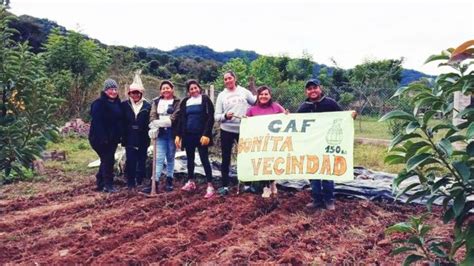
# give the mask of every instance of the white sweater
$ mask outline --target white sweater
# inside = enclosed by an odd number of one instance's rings
[[[235,116],[241,117],[245,115],[248,108],[255,103],[256,97],[248,90],[238,85],[233,91],[230,91],[226,88],[218,95],[215,106],[215,120],[221,122],[220,128],[226,131],[235,133],[239,133],[240,122],[240,118],[235,117],[229,120],[224,117],[227,112],[233,112]]]

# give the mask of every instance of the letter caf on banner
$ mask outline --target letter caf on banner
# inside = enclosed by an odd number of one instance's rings
[[[338,112],[308,113],[266,115],[246,118],[242,118],[240,129],[240,136],[238,148],[237,164],[238,180],[243,181],[273,180],[284,179],[322,179],[338,181],[346,181],[353,180],[353,162],[354,122],[352,116],[352,111]]]

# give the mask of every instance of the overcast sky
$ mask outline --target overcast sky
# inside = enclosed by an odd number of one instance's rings
[[[334,58],[341,68],[350,68],[367,60],[405,57],[404,67],[418,70],[430,74],[440,73],[435,64],[422,65],[427,57],[449,47],[454,47],[470,39],[474,39],[474,1],[423,1],[419,0],[377,1],[311,1],[255,0],[233,1],[229,0],[213,1],[115,0],[67,0],[55,1],[11,0],[10,11],[17,15],[25,14],[54,21],[68,29],[77,30],[110,45],[117,45],[151,47],[166,50],[189,44],[205,45],[217,51],[227,51],[236,49],[251,50],[264,55],[288,55],[292,57],[301,57],[304,51],[308,52],[316,62],[332,65],[330,58]]]

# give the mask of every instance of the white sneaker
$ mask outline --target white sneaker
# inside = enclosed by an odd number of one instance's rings
[[[271,195],[271,189],[268,187],[264,187],[263,190],[262,197],[265,198],[269,198]]]

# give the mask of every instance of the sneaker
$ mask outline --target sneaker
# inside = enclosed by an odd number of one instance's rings
[[[325,203],[325,208],[328,210],[335,210],[335,205],[334,201],[328,201],[326,202]]]
[[[313,201],[307,204],[306,205],[307,208],[321,208],[326,206],[322,203],[324,202],[317,201]]]
[[[227,187],[222,187],[218,189],[218,193],[223,196],[226,195],[230,194],[229,193],[229,188]]]
[[[208,186],[204,198],[208,199],[214,196],[215,195],[215,191],[213,187],[212,186]]]
[[[271,194],[275,195],[279,193],[278,192],[277,185],[275,181],[273,181],[270,186]]]
[[[271,189],[268,187],[264,187],[263,190],[262,197],[264,198],[268,198],[270,197],[272,193],[271,194]]]
[[[196,189],[196,186],[194,182],[192,181],[188,181],[181,189],[181,190],[186,191],[192,191]]]

